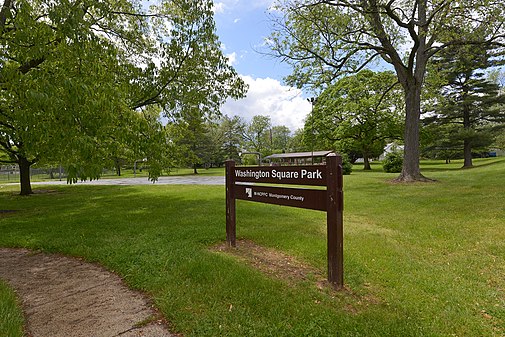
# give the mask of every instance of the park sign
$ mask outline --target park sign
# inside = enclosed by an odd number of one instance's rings
[[[320,165],[288,166],[258,166],[236,167],[234,161],[226,161],[226,234],[228,247],[236,247],[236,199],[323,211],[327,212],[327,244],[328,266],[328,281],[338,288],[343,287],[343,195],[342,160],[339,155],[332,153],[326,157],[326,164]],[[283,185],[298,185],[295,187],[288,187]]]

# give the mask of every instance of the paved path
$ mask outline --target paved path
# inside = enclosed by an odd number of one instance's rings
[[[122,337],[145,336],[159,337],[172,336],[161,321],[144,296],[127,288],[118,276],[109,272],[103,268],[74,258],[32,252],[24,249],[0,249],[0,277],[9,283],[20,297],[25,315],[27,335],[35,337]]]
[[[76,185],[151,185],[156,184],[160,185],[173,184],[189,184],[212,185],[224,185],[225,181],[225,176],[165,176],[160,178],[154,183],[152,182],[145,177],[131,178],[98,179],[98,180],[78,182]],[[55,180],[54,181],[32,182],[32,185],[64,185],[68,183],[64,180],[63,181]]]

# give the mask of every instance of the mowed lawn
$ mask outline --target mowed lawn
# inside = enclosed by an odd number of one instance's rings
[[[423,162],[423,173],[438,182],[406,185],[390,182],[397,175],[383,173],[377,165],[372,172],[364,172],[356,165],[351,176],[345,176],[344,244],[345,290],[337,292],[319,282],[326,272],[326,213],[243,201],[237,201],[237,236],[293,257],[318,271],[301,280],[287,280],[266,274],[240,259],[211,248],[225,240],[225,211],[224,186],[37,186],[35,195],[20,198],[17,186],[0,185],[0,210],[18,210],[10,213],[0,213],[0,247],[21,247],[82,257],[101,264],[121,275],[130,286],[148,292],[175,332],[188,336],[502,336],[505,332],[505,160],[501,158],[476,160],[474,169],[461,170],[461,161],[448,165],[438,162]]]

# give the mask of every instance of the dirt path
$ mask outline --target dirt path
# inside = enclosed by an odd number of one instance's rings
[[[26,334],[35,337],[80,337],[119,336],[123,337],[144,336],[162,337],[171,335],[165,325],[159,320],[158,316],[144,296],[127,288],[118,276],[96,265],[87,263],[80,260],[62,256],[37,253],[21,249],[0,249],[0,277],[9,283],[16,291],[22,303],[26,322]]]

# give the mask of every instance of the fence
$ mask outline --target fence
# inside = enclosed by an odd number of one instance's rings
[[[57,180],[59,179],[66,180],[66,171],[62,168],[30,168],[30,174],[31,180]],[[19,170],[17,166],[12,165],[10,166],[4,166],[0,167],[0,182],[4,183],[7,182],[19,182],[20,177]]]

